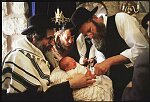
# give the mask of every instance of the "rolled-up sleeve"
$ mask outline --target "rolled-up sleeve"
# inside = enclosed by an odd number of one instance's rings
[[[133,64],[135,60],[138,55],[149,48],[149,45],[147,41],[144,36],[144,34],[142,34],[139,28],[140,27],[138,21],[136,20],[137,19],[125,13],[117,13],[115,19],[117,28],[120,35],[124,40],[126,43],[130,48],[125,50],[119,54],[122,55],[130,59],[130,60]]]

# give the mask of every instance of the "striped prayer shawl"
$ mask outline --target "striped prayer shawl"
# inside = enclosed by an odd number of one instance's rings
[[[43,89],[40,91],[46,91],[50,85],[50,71],[49,67],[50,67],[47,61],[39,56],[29,51],[21,49],[16,49],[12,51],[11,51],[5,58],[3,62],[2,71],[2,88],[3,90],[7,90],[7,93],[16,93],[23,92],[29,88],[32,87],[39,87],[38,90],[41,89]]]

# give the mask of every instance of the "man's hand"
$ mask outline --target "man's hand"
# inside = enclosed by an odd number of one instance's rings
[[[93,67],[97,62],[94,58],[90,58],[89,60],[88,58],[88,61],[91,67]]]
[[[84,58],[83,61],[83,65],[86,66],[88,65],[88,58]]]
[[[69,80],[70,86],[71,88],[76,89],[82,88],[85,87],[92,85],[95,81],[96,80],[92,80],[92,77],[83,75],[84,74],[76,74],[75,77]]]
[[[106,60],[100,63],[96,63],[94,66],[95,69],[94,72],[97,76],[98,75],[105,74],[111,66],[110,62],[108,61],[110,60]]]
[[[94,79],[96,78],[95,74],[92,74],[91,70],[89,68],[85,68],[87,69],[87,71],[85,75],[86,77],[90,76],[91,77]]]
[[[111,66],[114,65],[121,64],[122,63],[126,63],[130,61],[128,58],[122,55],[118,55],[108,58],[102,62],[100,63],[98,63],[94,65],[95,71],[93,72],[97,75],[100,75],[106,73]]]

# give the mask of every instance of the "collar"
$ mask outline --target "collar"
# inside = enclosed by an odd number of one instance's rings
[[[107,18],[109,18],[105,15],[103,16],[105,27],[107,24]]]

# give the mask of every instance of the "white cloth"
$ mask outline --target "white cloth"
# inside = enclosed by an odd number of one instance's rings
[[[43,91],[41,90],[46,91],[50,86],[50,68],[49,70],[50,65],[49,65],[48,61],[46,61],[44,56],[41,51],[37,48],[25,38],[24,38],[19,41],[18,41],[15,49],[9,53],[4,62],[2,72],[3,70],[2,81],[3,81],[2,85],[2,89],[7,90],[7,93],[15,93],[24,92],[28,87],[35,86],[39,86],[39,89],[37,90]]]
[[[139,28],[140,27],[138,21],[133,17],[125,13],[121,12],[119,13],[117,13],[115,17],[115,20],[118,31],[120,35],[124,40],[126,43],[130,48],[125,50],[126,51],[121,52],[120,54],[130,59],[130,60],[133,64],[137,56],[145,50],[149,48],[149,44],[148,43],[141,32]],[[104,23],[106,26],[107,22],[107,16],[102,17],[104,18]]]
[[[80,56],[79,63],[82,64],[83,64],[83,60],[85,57],[86,52],[86,48],[85,39],[82,33],[80,33],[80,34],[77,38],[76,42],[78,51]],[[94,47],[96,46],[92,45],[90,49],[89,55],[89,59],[92,58],[96,58],[96,61],[99,63],[105,60],[105,58],[103,54]],[[91,41],[92,43],[93,44],[93,41]]]
[[[113,92],[112,83],[111,79],[104,75],[100,75],[102,76],[98,76],[93,80],[97,80],[96,81],[93,85],[83,88],[77,90],[73,90],[73,96],[75,101],[112,101],[113,99]],[[66,72],[62,70],[58,67],[53,70],[50,77],[50,80],[56,84],[57,84],[67,81],[67,78],[74,77],[75,77],[74,75],[78,73],[80,73],[84,74],[88,71],[87,70],[84,66],[82,66],[79,64],[78,63],[76,68]]]

